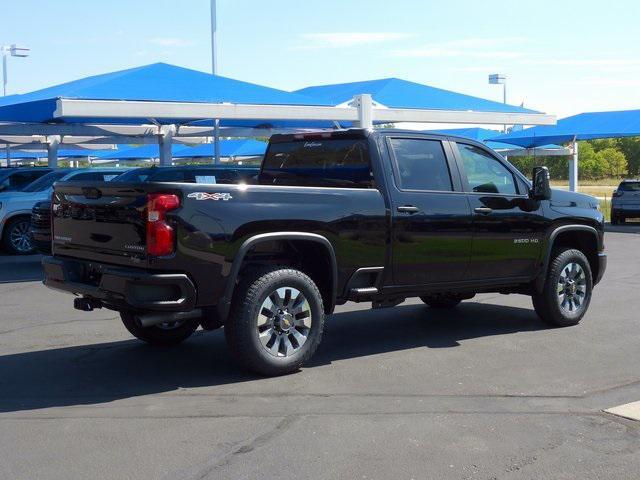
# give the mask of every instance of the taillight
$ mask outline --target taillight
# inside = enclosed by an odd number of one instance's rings
[[[623,191],[615,190],[614,189],[612,196],[615,197],[619,197],[623,195]]]
[[[147,195],[147,209],[146,236],[147,254],[155,256],[164,256],[172,254],[175,248],[175,235],[173,227],[166,222],[166,213],[179,207],[180,201],[177,195],[156,193]]]

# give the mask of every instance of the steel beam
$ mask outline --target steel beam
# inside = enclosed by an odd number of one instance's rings
[[[118,119],[142,118],[192,120],[217,118],[221,119],[268,120],[297,120],[360,121],[358,108],[348,107],[306,106],[294,105],[255,105],[163,102],[58,99],[55,118],[76,117],[111,118]],[[461,111],[385,108],[372,108],[372,120],[385,123],[390,122],[496,124],[550,125],[556,124],[556,116],[541,114]]]

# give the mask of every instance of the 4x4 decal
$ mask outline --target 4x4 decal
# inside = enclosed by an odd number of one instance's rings
[[[197,200],[213,200],[217,201],[220,200],[227,201],[233,198],[231,194],[227,193],[218,193],[196,192],[192,192],[187,195],[188,198],[194,198]]]

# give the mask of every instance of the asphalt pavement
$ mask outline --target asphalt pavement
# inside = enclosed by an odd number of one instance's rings
[[[231,359],[221,331],[198,334],[174,349],[155,349],[130,338],[114,312],[103,310],[86,313],[73,310],[71,296],[42,287],[38,257],[0,257],[0,479],[483,479],[640,479],[640,423],[605,413],[603,409],[640,400],[640,294],[640,226],[614,228],[606,237],[609,265],[604,281],[596,288],[589,313],[578,327],[550,330],[536,318],[528,296],[483,294],[448,312],[434,311],[414,299],[392,309],[368,310],[368,304],[346,304],[329,318],[324,339],[312,362],[297,374],[279,378],[263,378],[243,372]]]

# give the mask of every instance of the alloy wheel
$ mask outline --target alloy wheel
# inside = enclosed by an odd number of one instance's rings
[[[311,308],[307,299],[301,291],[292,287],[281,287],[269,294],[263,302],[258,315],[256,328],[258,337],[264,349],[274,356],[279,357],[288,357],[298,352],[308,339],[312,323]]]
[[[30,222],[25,220],[26,221],[20,221],[15,224],[9,233],[9,239],[12,247],[19,253],[30,253],[33,249],[30,234]]]
[[[563,268],[558,279],[557,290],[558,302],[561,309],[574,314],[583,308],[587,293],[587,285],[585,271],[578,263],[571,262]]]

